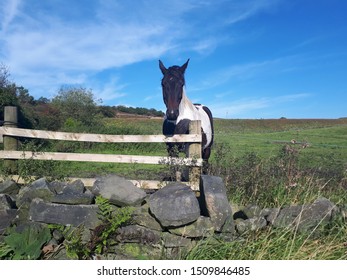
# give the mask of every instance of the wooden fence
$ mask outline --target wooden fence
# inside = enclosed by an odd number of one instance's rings
[[[185,165],[189,167],[189,182],[186,183],[194,190],[199,190],[199,186],[201,171],[201,167],[203,162],[201,158],[201,144],[202,140],[201,131],[201,125],[200,121],[192,121],[190,127],[190,134],[182,135],[176,135],[169,137],[162,135],[114,135],[98,134],[72,133],[49,131],[27,129],[17,128],[17,107],[7,106],[4,111],[4,126],[0,127],[0,136],[3,135],[3,140],[4,150],[0,152],[0,158],[4,159],[4,165],[13,175],[16,171],[17,159],[24,159],[46,160],[65,161],[99,162],[118,163],[165,164]],[[18,151],[18,142],[17,137],[34,138],[56,140],[93,142],[104,143],[158,143],[162,142],[169,143],[177,143],[186,142],[190,143],[188,153],[186,158],[177,158],[154,156],[125,155],[103,154],[73,153],[48,152],[36,153],[29,151]],[[131,180],[139,187],[153,189],[159,188],[162,182],[157,181],[135,180]],[[89,185],[94,181],[86,178],[84,181]]]

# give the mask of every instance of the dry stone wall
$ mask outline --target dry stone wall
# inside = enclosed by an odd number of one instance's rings
[[[309,205],[292,206],[270,209],[262,209],[254,204],[233,211],[226,194],[226,190],[221,178],[213,176],[202,175],[201,180],[201,189],[199,197],[187,186],[179,182],[172,183],[153,193],[147,193],[143,190],[136,187],[129,181],[116,175],[111,175],[98,178],[91,189],[86,188],[80,180],[69,183],[65,182],[48,182],[44,177],[26,186],[21,186],[10,180],[0,183],[0,238],[5,234],[5,230],[11,226],[15,225],[19,228],[34,225],[55,224],[76,227],[83,225],[85,229],[84,239],[86,243],[90,241],[92,231],[100,227],[101,223],[98,207],[95,203],[95,196],[101,196],[107,199],[117,208],[127,206],[134,207],[131,223],[118,229],[117,234],[113,237],[115,245],[110,254],[96,257],[111,259],[128,259],[142,256],[155,259],[163,258],[167,259],[176,258],[183,252],[192,248],[199,240],[213,236],[229,241],[234,240],[238,235],[249,231],[261,229],[269,226],[278,227],[288,227],[293,226],[301,230],[309,230],[323,223],[329,223],[335,215],[345,215],[345,211],[323,197]],[[52,246],[59,246],[64,240],[61,233],[57,230],[52,230]],[[67,254],[56,254],[55,258],[66,259]]]

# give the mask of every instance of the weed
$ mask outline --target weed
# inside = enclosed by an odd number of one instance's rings
[[[27,226],[22,232],[17,232],[15,227],[9,228],[7,235],[4,239],[4,242],[0,244],[0,259],[12,259],[16,260],[25,259],[30,259],[34,260],[39,258],[41,254],[41,249],[44,244],[50,240],[51,236],[50,231],[48,228],[31,227]]]
[[[90,257],[91,251],[86,245],[83,241],[83,233],[85,229],[83,225],[82,225],[75,228],[67,227],[63,230],[63,235],[65,236],[64,245],[66,249],[67,256],[72,259],[87,259]]]
[[[21,151],[32,151],[30,158],[25,158],[23,152],[23,159],[18,161],[18,172],[19,176],[23,178],[26,183],[29,183],[36,179],[33,177],[46,177],[53,181],[54,180],[64,180],[64,176],[62,172],[59,172],[60,168],[60,163],[56,161],[51,161],[53,160],[48,161],[36,160],[34,155],[41,154],[45,154],[42,150],[44,143],[37,143],[34,141],[28,141],[21,144]]]
[[[99,218],[103,223],[93,231],[90,244],[90,248],[98,254],[100,254],[106,249],[113,245],[116,241],[110,238],[114,236],[118,228],[122,225],[127,224],[131,219],[134,208],[130,207],[124,207],[115,209],[113,205],[110,204],[109,200],[104,198],[101,196],[96,196],[96,203],[99,208]]]
[[[251,203],[255,203],[267,207],[277,207],[289,204],[301,204],[308,200],[316,198],[320,195],[327,197],[334,197],[339,198],[343,193],[342,197],[347,200],[342,184],[338,187],[339,183],[344,178],[343,165],[335,162],[333,175],[321,172],[322,167],[315,169],[302,164],[300,156],[304,151],[303,147],[287,144],[279,149],[277,154],[271,157],[265,158],[260,156],[254,152],[249,152],[239,156],[235,156],[231,147],[225,143],[216,143],[214,156],[210,162],[209,167],[209,174],[222,177],[224,180],[230,200],[237,204],[246,205]]]

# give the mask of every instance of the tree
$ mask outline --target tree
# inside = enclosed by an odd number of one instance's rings
[[[0,65],[0,119],[4,119],[3,112],[4,114],[4,106],[18,106],[18,99],[16,95],[16,86],[9,81],[9,77],[10,75],[8,69],[5,65],[1,64]]]
[[[0,67],[0,88],[3,88],[9,85],[10,84],[9,79],[10,74],[9,73],[8,67],[7,67],[3,64],[1,62]]]
[[[86,89],[81,87],[77,88],[73,87],[62,87],[59,91],[57,95],[52,99],[52,105],[60,111],[61,115],[61,120],[63,123],[69,118],[82,123],[83,124],[89,126],[95,123],[95,118],[98,112],[97,107],[97,102],[91,90]]]

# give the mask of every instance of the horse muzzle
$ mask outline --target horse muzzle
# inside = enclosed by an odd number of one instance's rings
[[[166,116],[168,120],[173,121],[177,120],[179,114],[179,110],[177,109],[173,110],[167,110],[166,112]]]

